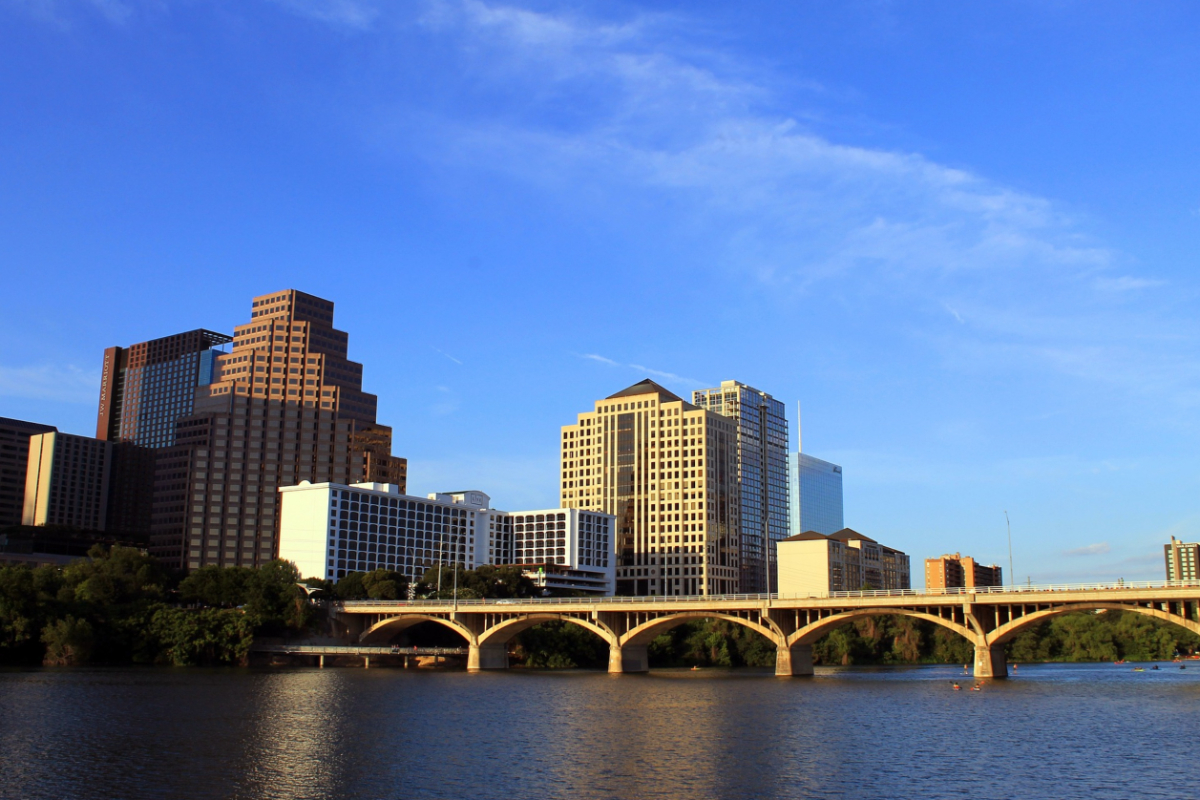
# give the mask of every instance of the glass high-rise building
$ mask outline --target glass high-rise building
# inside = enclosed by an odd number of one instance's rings
[[[202,329],[198,329],[125,347],[110,347],[105,351],[101,380],[101,393],[98,411],[96,438],[104,441],[124,442],[155,449],[175,444],[176,421],[193,413],[196,388],[211,383],[216,355],[222,354],[220,348],[233,341],[231,336]]]
[[[843,510],[842,467],[801,452],[789,454],[790,512],[790,523],[792,535],[813,531],[828,535],[844,529]]]
[[[766,393],[736,381],[722,381],[719,387],[693,391],[693,405],[736,420],[738,472],[741,517],[740,528],[740,591],[746,593],[772,592],[777,584],[775,544],[789,536],[788,447],[788,428],[784,404]]]
[[[196,390],[211,383],[215,361],[233,337],[201,328],[122,347],[108,347],[104,354],[98,409],[96,439],[112,445],[108,530],[140,536],[151,536],[151,551],[161,557],[152,535],[155,495],[168,491],[176,509],[181,506],[175,472],[163,475],[158,469],[158,455],[174,445],[178,420],[193,414]]]

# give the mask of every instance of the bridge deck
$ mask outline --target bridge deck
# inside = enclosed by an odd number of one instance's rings
[[[875,608],[920,606],[959,606],[963,604],[1008,605],[1113,601],[1128,602],[1143,598],[1158,600],[1195,599],[1200,582],[1159,582],[1059,585],[959,588],[934,591],[899,590],[887,591],[840,592],[823,595],[786,596],[770,594],[688,596],[622,596],[563,598],[425,600],[369,600],[349,601],[333,604],[345,614],[443,613],[452,609],[466,612],[541,613],[665,611],[711,610],[715,612],[753,608],[765,610]]]
[[[253,646],[250,652],[276,654],[326,656],[464,656],[468,654],[468,647],[407,647],[352,645],[345,646],[331,645],[299,645],[271,644]]]

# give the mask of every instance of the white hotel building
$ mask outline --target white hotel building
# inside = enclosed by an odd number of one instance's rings
[[[299,486],[281,487],[280,557],[295,563],[303,575],[336,581],[350,572],[365,572],[380,568],[397,571],[416,582],[432,567],[457,563],[467,570],[484,564],[520,565],[539,587],[612,595],[615,581],[614,516],[605,513],[565,508],[510,512],[490,508],[490,496],[480,491],[439,493],[423,498],[401,494],[397,486],[377,483],[343,484],[302,482]]]

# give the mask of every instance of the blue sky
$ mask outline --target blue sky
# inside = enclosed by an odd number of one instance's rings
[[[1200,353],[1198,341],[1200,10],[1186,2],[958,2],[648,3],[312,0],[0,0],[0,415],[50,422],[67,431],[93,434],[101,350],[201,326],[227,331],[248,319],[250,296],[292,287],[330,298],[401,455],[409,457],[412,492],[479,487],[508,509],[555,504],[558,428],[601,397],[648,376],[679,393],[736,378],[803,407],[805,451],[845,465],[846,524],[920,558],[956,550],[1008,565],[1003,511],[1012,517],[1016,578],[1040,581],[1161,577],[1163,541],[1200,536]]]

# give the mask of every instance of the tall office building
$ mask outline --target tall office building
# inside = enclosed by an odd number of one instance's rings
[[[561,507],[598,511],[616,516],[617,593],[629,595],[702,595],[738,592],[740,577],[740,515],[737,470],[737,430],[733,420],[694,406],[648,379],[595,403],[594,411],[578,414],[577,423],[561,428]]]
[[[740,525],[740,591],[746,593],[770,592],[777,584],[775,561],[777,543],[789,535],[788,428],[784,404],[768,394],[736,381],[723,381],[719,387],[693,391],[692,404],[735,420],[737,435],[737,456],[741,520]]]
[[[196,387],[211,383],[217,350],[232,340],[228,335],[199,329],[132,345],[128,348],[110,347],[104,352],[96,439],[129,442],[148,448],[161,448],[175,444],[175,421],[193,413]]]
[[[1195,582],[1200,578],[1200,543],[1186,543],[1176,539],[1172,535],[1170,544],[1164,544],[1164,551],[1166,566],[1166,576],[1167,580]]]
[[[153,479],[153,451],[127,442],[111,442],[93,438],[53,431],[29,437],[21,524],[37,526],[60,526],[116,534],[133,543],[144,545],[149,532],[151,505],[150,489]]]
[[[22,524],[25,491],[28,471],[28,459],[30,436],[56,431],[54,426],[0,417],[0,528]]]
[[[111,347],[105,350],[102,371],[96,438],[117,444],[112,456],[111,500],[107,530],[126,532],[139,537],[149,534],[152,528],[155,492],[172,484],[156,475],[156,454],[174,444],[177,421],[193,413],[196,388],[211,383],[216,356],[232,339],[227,335],[201,328],[124,347]]]
[[[114,444],[102,440],[54,431],[30,436],[22,524],[36,526],[62,526],[98,531],[105,531],[108,515]]]
[[[164,560],[192,569],[208,565],[258,566],[276,557],[280,498],[279,487],[310,483],[387,483],[405,491],[406,460],[391,455],[391,428],[375,424],[376,396],[362,391],[362,365],[347,359],[348,334],[333,327],[334,303],[289,289],[253,299],[250,321],[235,328],[232,352],[214,354],[212,381],[195,389],[194,413],[176,423],[176,444],[159,453],[152,550]]]
[[[819,459],[802,452],[789,453],[790,528],[793,535],[810,531],[829,535],[843,529],[842,467]]]

